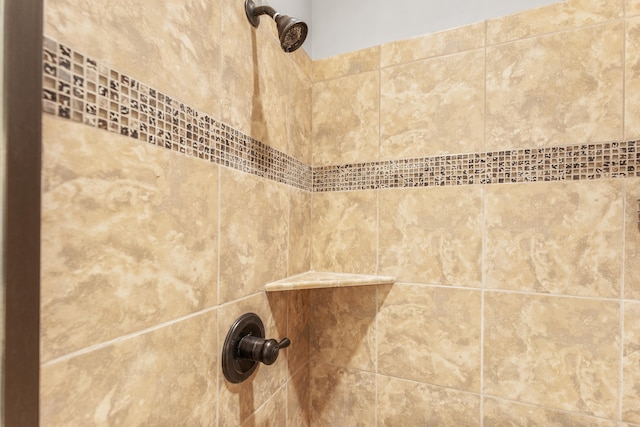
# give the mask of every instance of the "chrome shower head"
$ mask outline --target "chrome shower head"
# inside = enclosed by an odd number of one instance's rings
[[[307,24],[289,16],[277,13],[273,8],[267,4],[256,5],[255,0],[245,0],[245,12],[248,19],[254,27],[258,27],[260,20],[260,15],[266,14],[273,18],[277,24],[278,34],[282,49],[286,52],[292,52],[298,49],[304,42],[308,32],[308,28]]]

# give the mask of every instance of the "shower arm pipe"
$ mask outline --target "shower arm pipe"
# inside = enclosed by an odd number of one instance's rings
[[[266,14],[275,20],[278,14],[275,9],[271,6],[267,4],[261,5],[256,5],[252,7],[253,14],[249,19],[251,23],[254,27],[258,27],[259,23],[259,16]]]

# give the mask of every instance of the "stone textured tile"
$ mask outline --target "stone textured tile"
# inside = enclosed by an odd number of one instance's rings
[[[44,33],[114,67],[136,79],[155,87],[167,90],[167,94],[215,116],[219,114],[220,42],[221,17],[220,2],[193,0],[156,2],[152,1],[102,0],[82,2],[71,0],[46,1],[45,9]]]
[[[638,15],[640,14],[640,1],[638,0],[626,0],[625,3],[625,8],[626,16],[629,17],[633,16]]]
[[[484,329],[484,393],[512,400],[612,419],[617,417],[618,405],[620,350],[620,303],[613,301],[487,292],[485,296]]]
[[[640,178],[626,180],[626,200],[625,223],[625,254],[624,297],[628,299],[640,300],[640,265],[637,261],[640,257]]]
[[[377,71],[380,65],[380,48],[377,46],[372,48],[364,49],[314,61],[314,82],[318,82],[361,73],[371,71]]]
[[[40,416],[41,426],[132,425],[214,425],[216,400],[216,372],[218,368],[218,353],[211,350],[216,347],[216,311],[209,311],[137,336],[125,339],[95,350],[60,361],[44,365],[41,370],[40,396],[41,400]]]
[[[375,286],[362,286],[364,287],[344,288],[316,289],[311,291],[311,305],[312,309],[310,321],[310,358],[314,361],[375,372],[376,366],[376,319],[377,307]]]
[[[416,285],[395,284],[382,303],[378,316],[378,335],[379,373],[473,392],[480,392],[481,295],[479,291]]]
[[[206,162],[181,156],[94,128],[43,116],[43,144],[42,201],[41,360],[45,362],[81,348],[109,340],[217,304],[217,167]]]
[[[386,67],[410,62],[436,56],[445,55],[481,48],[485,46],[485,23],[481,22],[449,30],[384,44],[380,46],[381,67]]]
[[[568,0],[555,3],[548,6],[527,10],[523,12],[487,21],[487,44],[497,44],[519,39],[591,25],[622,17],[623,12],[622,5],[623,0]]]
[[[288,256],[288,276],[299,274],[309,271],[311,264],[312,239],[311,220],[312,193],[292,188],[290,191],[290,222]]]
[[[291,378],[287,385],[288,400],[287,401],[287,426],[305,427],[310,425],[310,387],[309,383],[310,379],[310,365],[307,365]]]
[[[626,20],[626,31],[625,98],[625,128],[624,137],[628,139],[640,139],[640,70],[640,17]]]
[[[312,98],[313,94],[313,87],[311,79],[296,67],[292,67],[291,74],[287,79],[290,83],[290,95],[287,118],[289,122],[289,146],[287,152],[292,156],[308,165],[312,164],[312,122],[311,124],[313,102]]]
[[[291,58],[298,70],[302,72],[307,78],[313,80],[313,74],[314,62],[306,51],[309,45],[305,43],[303,47],[294,52],[288,53],[287,56]],[[277,30],[275,34],[277,35]]]
[[[410,189],[392,189],[380,191],[380,260],[379,273],[395,277],[399,281],[474,287],[480,287],[482,283],[482,231],[481,227],[483,204],[483,190],[480,186],[450,187]]]
[[[246,380],[239,384],[231,384],[225,378],[221,367],[219,371],[219,426],[241,426],[287,382],[287,366],[286,359],[290,350],[299,344],[292,340],[291,346],[283,350],[274,364],[270,365],[260,364],[254,373]],[[223,306],[219,309],[219,327],[218,331],[219,341],[217,353],[221,354],[225,339],[229,330],[233,323],[240,315],[250,312],[256,313],[263,321],[266,337],[280,340],[286,336],[287,330],[287,296],[283,293],[276,293],[267,297],[264,292]]]
[[[297,372],[301,369],[308,363],[310,355],[310,314],[311,310],[310,303],[310,293],[306,290],[300,291],[291,291],[284,293],[288,298],[288,312],[287,335],[296,345],[289,348],[286,353],[288,362],[289,373],[293,374]]]
[[[287,407],[287,397],[286,388],[281,388],[272,395],[266,403],[262,406],[246,421],[242,425],[242,427],[259,427],[286,426],[287,420],[286,416],[288,412],[284,409]]]
[[[313,363],[311,369],[311,378],[310,382],[311,392],[310,418],[312,426],[343,426],[366,427],[375,425],[375,416],[376,412],[375,401],[376,396],[375,387],[375,374],[361,371],[326,365],[318,363]]]
[[[289,190],[285,185],[222,167],[221,182],[221,215],[220,294],[221,302],[228,302],[263,290],[266,283],[286,277],[287,271],[288,226],[289,202]]]
[[[623,415],[622,420],[640,424],[640,302],[633,302],[625,301],[624,306],[623,369],[623,386],[622,407]]]
[[[378,377],[377,415],[379,426],[478,426],[480,422],[480,396],[449,389],[445,389],[425,384],[379,375]]]
[[[377,198],[375,191],[363,191],[359,192],[343,192],[317,193],[313,194],[312,211],[312,268],[316,271],[329,271],[338,273],[371,274],[375,273],[376,266]]]
[[[555,427],[617,427],[618,425],[616,421],[600,419],[583,415],[530,405],[521,404],[516,402],[511,402],[490,398],[484,398],[483,405],[483,416],[484,426],[489,427],[497,426],[506,427],[534,426]]]
[[[378,160],[379,118],[379,71],[372,71],[321,82],[314,84],[314,94],[312,128],[314,145],[313,154],[313,164],[317,166],[325,165],[372,161]]]
[[[622,22],[612,22],[603,25],[527,39],[487,48],[486,136],[485,149],[489,150],[554,146],[571,143],[615,140],[622,137],[623,81],[623,62],[624,30]]]
[[[228,0],[221,0],[223,5],[222,44],[223,51],[221,96],[222,106],[222,121],[281,151],[288,152],[289,82],[293,69],[293,64],[289,58],[283,58],[283,53],[277,40],[269,30],[274,30],[273,23],[265,19],[260,22],[264,24],[255,29],[247,22],[243,2],[232,2]]]
[[[246,133],[251,134],[253,119],[253,102],[261,100],[260,93],[256,94],[255,91],[259,78],[256,74],[257,56],[257,37],[263,37],[263,33],[248,25],[243,3],[231,0],[220,0],[222,12],[222,32],[225,36],[221,38],[221,45],[222,51],[220,89],[221,114],[220,119],[231,126]]]
[[[488,186],[486,190],[486,242],[485,279],[487,288],[494,288],[614,298],[620,297],[622,262],[622,182],[614,180],[557,183],[535,183],[504,186]]]
[[[484,98],[485,76],[485,53],[483,48],[472,51],[410,63],[381,70],[380,111],[381,120],[380,155],[382,159],[390,159],[418,157],[450,153],[481,152],[484,138]]]

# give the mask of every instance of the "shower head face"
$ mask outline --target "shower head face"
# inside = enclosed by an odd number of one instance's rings
[[[278,34],[282,49],[286,52],[292,52],[298,49],[304,42],[307,36],[308,30],[307,24],[294,18],[284,15],[280,15],[278,14],[275,19],[277,24]]]

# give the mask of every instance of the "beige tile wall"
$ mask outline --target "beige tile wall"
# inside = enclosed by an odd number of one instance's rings
[[[637,259],[640,243],[640,178],[570,182],[548,182],[457,187],[388,189],[313,194],[312,224],[312,268],[345,271],[349,267],[399,278],[397,284],[350,290],[311,290],[311,425],[357,424],[350,416],[361,414],[363,425],[566,426],[631,426],[640,424],[640,365],[638,359],[640,271]],[[380,111],[379,160],[620,140],[640,137],[637,116],[639,2],[628,0],[569,0],[546,7],[445,32],[392,43],[315,62],[313,130],[332,129],[314,140],[314,165],[354,163],[353,154],[344,149],[378,124],[373,120],[343,122],[323,113],[327,104],[340,111],[360,111],[363,99],[371,109],[378,98]],[[380,77],[380,93],[363,96],[325,88],[371,80],[376,70]],[[375,145],[363,147],[359,162],[374,159]]]
[[[142,424],[247,425],[593,425],[640,424],[638,345],[640,291],[638,205],[640,179],[325,193],[314,194],[151,147],[123,137],[44,116],[41,424],[45,425]],[[527,148],[640,137],[637,118],[638,0],[569,0],[524,13],[313,62],[302,51],[286,56],[279,50],[273,23],[266,19],[257,31],[246,24],[242,3],[230,0],[163,2],[98,1],[87,4],[61,0],[46,5],[45,33],[153,86],[308,164],[327,165],[510,148]],[[247,310],[260,313],[271,336],[289,336],[294,343],[273,367],[261,366],[251,381],[235,386],[222,379],[219,363],[220,346],[232,321]],[[311,269],[343,272],[393,274],[400,280],[396,285],[269,294],[262,292],[264,282]]]
[[[311,200],[310,193],[80,124],[44,115],[43,157],[41,420],[42,426],[103,425],[308,425],[309,293],[265,294],[264,283],[310,269],[311,253]],[[126,0],[85,2],[55,1],[46,2],[45,34],[111,66],[278,149],[311,164],[312,63],[306,53],[283,54],[273,24],[266,18],[256,31],[248,24],[241,2],[225,0],[197,1],[134,1]],[[290,337],[293,343],[273,366],[261,366],[251,380],[236,386],[224,381],[220,367],[221,346],[234,319],[248,310],[260,314],[270,337]]]

